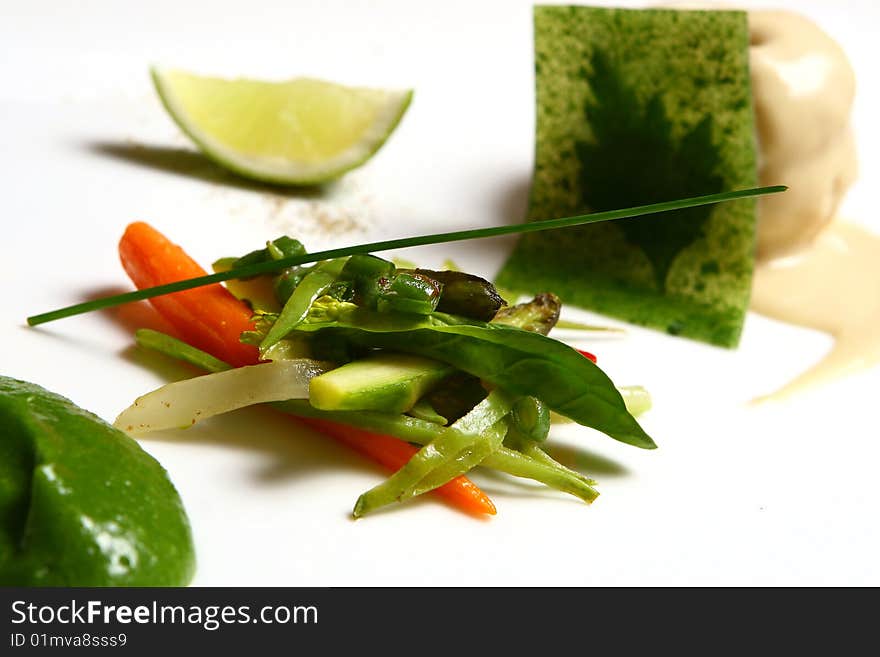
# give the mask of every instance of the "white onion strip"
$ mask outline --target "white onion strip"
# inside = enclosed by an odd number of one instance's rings
[[[138,434],[167,429],[187,427],[212,416],[255,404],[293,399],[307,399],[309,395],[309,380],[333,368],[331,363],[307,359],[290,360],[280,360],[218,372],[168,384],[140,397],[117,417],[114,426],[130,434]]]

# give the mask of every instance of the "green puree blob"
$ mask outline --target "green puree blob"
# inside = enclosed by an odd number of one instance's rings
[[[193,576],[195,561],[191,530],[181,500],[163,468],[132,439],[66,399],[31,383],[0,376],[0,586],[179,586],[187,584]]]

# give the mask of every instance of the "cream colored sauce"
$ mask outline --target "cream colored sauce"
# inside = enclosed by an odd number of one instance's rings
[[[857,372],[880,362],[880,237],[859,226],[837,221],[821,234],[812,246],[800,254],[762,264],[756,269],[752,297],[752,308],[759,313],[786,322],[816,329],[830,334],[836,339],[833,348],[823,359],[775,392],[757,400],[780,399],[828,380]]]
[[[832,221],[843,195],[856,176],[856,157],[850,118],[856,77],[840,46],[811,21],[794,13],[778,11],[754,11],[749,13],[751,71],[759,147],[759,178],[761,185],[788,184],[788,192],[763,198],[758,202],[757,265],[752,292],[752,310],[775,319],[823,331],[835,337],[835,345],[824,358],[775,392],[755,401],[783,398],[832,379],[851,374],[880,362],[880,237],[856,225]]]
[[[762,198],[758,203],[757,257],[764,260],[791,254],[808,246],[831,221],[846,190],[856,177],[856,159],[850,117],[855,88],[855,75],[841,47],[810,20],[797,14],[783,11],[752,11],[748,13],[750,36],[750,62],[755,114],[759,146],[759,180],[761,185],[784,184],[790,186],[788,192]]]

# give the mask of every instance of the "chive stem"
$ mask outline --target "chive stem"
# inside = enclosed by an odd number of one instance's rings
[[[387,240],[344,247],[290,257],[244,266],[213,274],[92,300],[26,318],[28,325],[33,326],[84,313],[234,279],[244,278],[278,271],[287,267],[329,259],[390,250],[555,229],[664,212],[781,192],[787,190],[786,186],[779,185],[726,192],[569,217],[502,226],[473,229]]]

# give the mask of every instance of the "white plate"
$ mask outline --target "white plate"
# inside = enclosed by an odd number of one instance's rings
[[[286,231],[302,237],[311,248],[444,229],[511,222],[522,217],[532,161],[533,109],[530,7],[525,3],[318,3],[152,2],[138,8],[107,1],[80,13],[67,3],[4,3],[0,25],[0,110],[4,125],[1,209],[4,229],[0,276],[5,297],[0,314],[2,373],[41,383],[110,420],[136,396],[184,372],[133,350],[130,332],[105,312],[26,329],[24,316],[130,286],[117,261],[116,244],[127,221],[149,220],[206,265],[220,255],[238,254]],[[643,383],[654,393],[655,408],[643,421],[661,448],[647,453],[575,427],[554,433],[560,458],[577,461],[600,481],[601,497],[591,508],[555,493],[484,474],[474,475],[498,503],[499,516],[482,523],[428,499],[356,522],[348,516],[355,499],[383,474],[340,446],[264,409],[248,409],[183,432],[151,437],[142,444],[167,467],[190,512],[199,554],[197,585],[338,585],[879,584],[876,468],[880,451],[874,408],[880,375],[877,369],[779,406],[755,409],[745,405],[822,356],[830,338],[750,315],[740,349],[725,351],[635,328],[626,339],[581,343],[597,352],[606,371],[619,383]],[[194,154],[161,108],[149,84],[147,65],[154,62],[226,75],[281,78],[304,74],[358,84],[416,87],[415,101],[397,132],[375,159],[337,184],[331,199],[270,192],[231,180]],[[850,53],[861,82],[855,115],[862,165],[862,179],[849,195],[843,214],[880,230],[869,182],[878,178],[876,117],[880,111],[873,70],[877,59],[875,3],[865,2],[779,2],[816,18]],[[432,266],[451,256],[470,271],[493,275],[512,241],[496,240],[411,251],[406,256]]]

